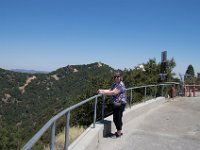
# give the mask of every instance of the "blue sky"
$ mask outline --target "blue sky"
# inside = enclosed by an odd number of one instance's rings
[[[200,55],[200,0],[0,0],[0,68],[7,69],[30,69],[46,71],[52,71],[68,65],[87,64],[100,61],[116,69],[133,68],[138,64],[145,63],[151,58],[156,58],[157,63],[161,61],[161,52],[166,50],[168,55],[168,59],[174,58],[177,64],[176,68],[174,68],[174,73],[184,73],[190,63],[194,66],[195,73],[200,72],[200,66],[197,59]]]

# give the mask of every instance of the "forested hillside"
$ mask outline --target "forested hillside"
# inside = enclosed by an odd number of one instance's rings
[[[105,83],[102,81],[110,81],[111,75],[113,73],[114,69],[105,64],[97,63],[87,65],[78,65],[66,66],[48,74],[36,74],[18,73],[6,70],[0,69],[0,136],[0,149],[16,149],[18,144],[23,143],[29,139],[42,125],[54,115],[65,108],[71,104],[75,103],[77,98],[81,96],[84,92],[89,94],[86,90],[92,87],[93,93],[90,94],[95,95],[98,87],[95,88],[92,84],[97,84],[91,82],[98,82]]]

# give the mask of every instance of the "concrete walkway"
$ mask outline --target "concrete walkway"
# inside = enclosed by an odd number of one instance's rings
[[[180,97],[173,100],[167,101],[161,105],[133,119],[124,124],[123,129],[124,135],[120,138],[115,139],[111,137],[104,137],[97,146],[96,150],[200,150],[200,97]]]

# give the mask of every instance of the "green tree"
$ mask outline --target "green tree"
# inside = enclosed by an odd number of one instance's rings
[[[146,77],[145,77],[146,79],[144,80],[145,84],[154,84],[158,82],[159,78],[159,67],[157,63],[156,64],[156,60],[155,58],[153,59],[149,59],[149,61],[145,64],[143,64],[145,71],[145,73],[144,71]]]
[[[195,82],[195,74],[193,66],[190,64],[187,69],[185,75],[185,81],[187,84],[191,84]]]
[[[195,76],[195,74],[193,66],[190,64],[187,69],[186,71],[186,75],[193,77]]]
[[[175,69],[176,63],[174,59],[175,58],[173,58],[169,60],[167,60],[167,81],[172,81],[174,79],[175,73],[172,72],[173,70],[174,67]]]

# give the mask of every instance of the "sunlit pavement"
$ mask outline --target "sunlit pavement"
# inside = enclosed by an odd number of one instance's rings
[[[168,100],[163,104],[151,110],[128,122],[124,124],[123,129],[124,134],[122,137],[115,139],[108,137],[102,139],[97,147],[98,150],[199,150],[200,148],[200,97],[181,97],[177,98]]]

